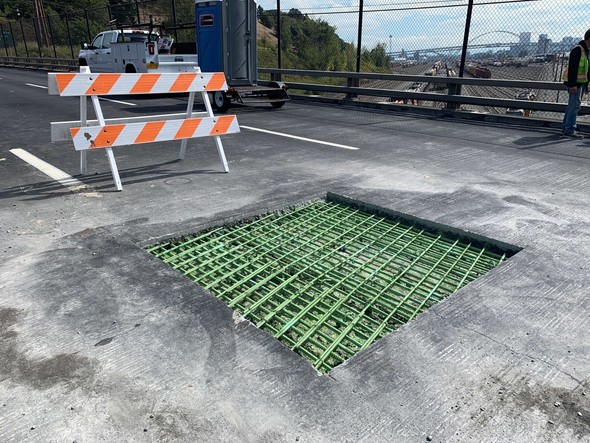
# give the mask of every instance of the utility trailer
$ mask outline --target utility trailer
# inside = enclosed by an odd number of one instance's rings
[[[201,72],[225,72],[228,90],[215,92],[212,98],[213,106],[220,112],[226,112],[233,102],[242,103],[269,103],[274,108],[281,108],[289,98],[286,85],[281,82],[270,82],[267,87],[259,85],[257,79],[257,35],[256,0],[195,0],[195,10],[199,64]]]

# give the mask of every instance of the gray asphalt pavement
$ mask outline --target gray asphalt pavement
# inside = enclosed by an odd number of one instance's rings
[[[79,100],[47,95],[45,73],[0,68],[0,442],[462,442],[590,442],[590,208],[590,137],[582,141],[560,137],[555,129],[430,117],[418,114],[291,101],[278,111],[267,105],[233,107],[243,132],[222,138],[231,172],[223,174],[212,139],[190,141],[185,161],[177,161],[178,147],[174,142],[115,148],[124,191],[115,192],[104,152],[89,152],[89,174],[79,176],[79,157],[70,143],[50,144],[50,122],[78,119]],[[326,196],[328,191],[521,247],[520,253],[324,376],[308,363],[140,247],[161,239]],[[125,97],[101,102],[105,117],[182,112],[187,104],[184,97]],[[65,186],[16,154],[24,151],[82,182],[83,187]]]

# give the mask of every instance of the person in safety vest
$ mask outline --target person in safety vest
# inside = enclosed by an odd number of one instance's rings
[[[589,59],[590,29],[584,34],[584,40],[580,41],[569,53],[569,61],[563,73],[563,80],[569,94],[568,103],[565,112],[562,127],[562,135],[580,139],[584,137],[577,129],[576,121],[578,112],[581,106],[582,95],[587,91],[589,79]]]

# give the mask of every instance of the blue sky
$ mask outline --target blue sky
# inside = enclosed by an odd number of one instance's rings
[[[364,0],[365,13],[363,20],[363,46],[372,47],[378,43],[384,43],[389,50],[390,42],[393,51],[458,45],[462,43],[468,0]],[[537,41],[539,34],[548,34],[553,41],[561,41],[562,37],[571,36],[579,39],[590,26],[590,6],[586,0],[542,0],[517,3],[503,3],[503,0],[475,0],[470,39],[487,33],[476,40],[481,43],[502,42],[516,42],[517,38],[507,33],[497,33],[493,31],[506,31],[518,34],[522,32],[532,32],[531,41]],[[281,0],[281,9],[285,12],[292,8],[298,9],[314,18],[320,18],[335,26],[338,34],[344,41],[357,43],[357,23],[358,13],[316,15],[316,13],[327,12],[358,11],[359,0],[326,0],[322,1],[302,0]],[[256,3],[266,9],[276,9],[276,0],[260,0]],[[423,7],[429,9],[401,9]],[[370,12],[370,10],[385,10],[389,11]],[[450,5],[461,5],[458,7],[447,7]]]

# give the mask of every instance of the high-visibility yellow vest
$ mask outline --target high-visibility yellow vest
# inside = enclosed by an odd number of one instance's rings
[[[588,78],[589,62],[588,58],[584,49],[581,45],[577,45],[581,50],[581,56],[578,68],[576,83],[584,83],[588,82]],[[564,82],[568,82],[569,60],[563,72],[562,78]]]

